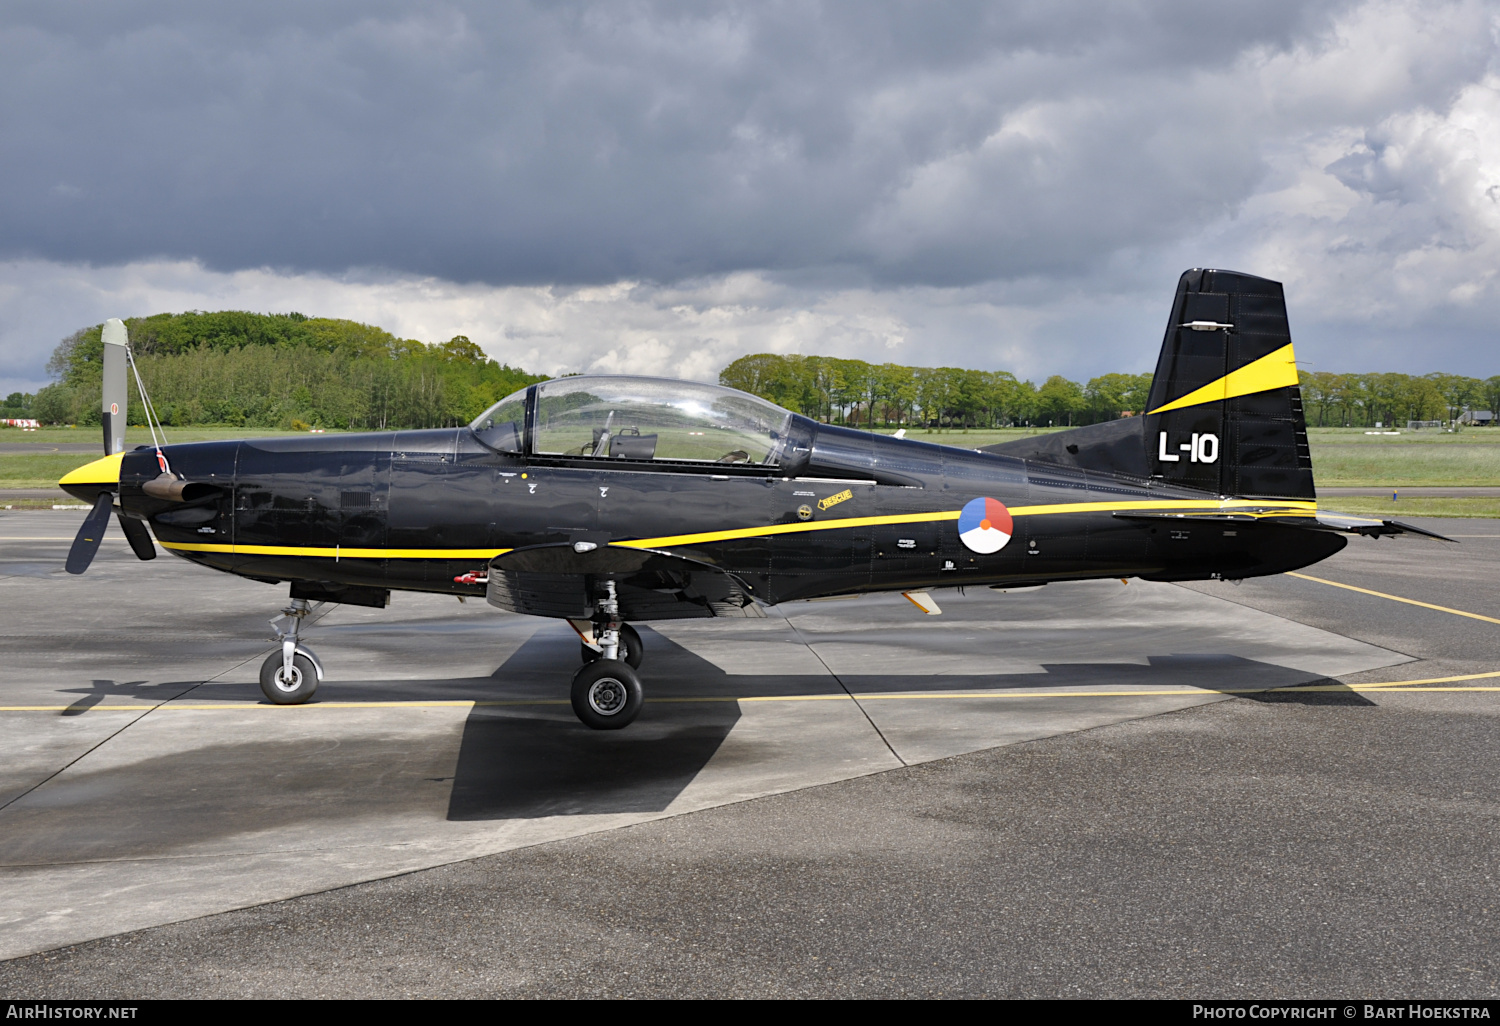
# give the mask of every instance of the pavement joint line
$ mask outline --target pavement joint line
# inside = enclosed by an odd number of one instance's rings
[[[0,871],[84,865],[103,865],[133,863],[179,862],[212,859],[235,858],[249,858],[298,854],[321,854],[376,849],[395,850],[399,851],[422,847],[420,842],[402,842],[341,845],[305,848],[272,848],[263,850],[191,853],[176,855],[123,856],[115,858],[80,859],[30,863],[0,863]]]
[[[1295,572],[1287,572],[1288,576],[1327,585],[1389,600],[1500,625],[1500,619],[1407,598]]]
[[[164,698],[160,703],[149,705],[142,711],[139,706],[123,707],[133,711],[140,710],[140,715],[134,717],[90,747],[30,787],[0,805],[0,812],[26,797],[54,779],[85,758],[95,752],[172,699]],[[180,697],[201,685],[201,681],[191,685],[174,697]],[[73,706],[57,707],[61,711],[65,711]]]
[[[859,710],[875,733],[902,767],[909,765],[896,749],[855,694],[804,636],[787,614],[783,613],[782,617],[794,635],[799,641],[817,660]],[[839,696],[827,696],[834,699]]]

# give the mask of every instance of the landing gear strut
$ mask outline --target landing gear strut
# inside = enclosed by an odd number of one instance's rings
[[[642,640],[636,629],[628,623],[620,623],[619,628],[620,640],[625,650],[622,658],[634,669],[639,669],[644,653]],[[601,651],[584,642],[581,645],[581,659],[586,664],[603,658]]]
[[[571,691],[571,703],[576,715],[588,727],[601,730],[620,729],[630,724],[639,714],[644,699],[640,680],[635,671],[643,658],[643,646],[638,631],[621,621],[614,581],[604,581],[604,594],[597,606],[598,612],[590,633],[598,646],[597,651],[588,643],[590,637],[581,630],[584,665],[574,676]]]
[[[312,697],[323,675],[321,665],[314,653],[300,644],[300,624],[313,610],[306,599],[295,599],[270,621],[280,644],[280,651],[272,653],[263,663],[260,672],[260,685],[264,695],[274,704],[302,704]],[[290,622],[285,631],[278,623],[284,619]]]

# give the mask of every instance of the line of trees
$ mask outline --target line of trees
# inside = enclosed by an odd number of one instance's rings
[[[1152,374],[1105,374],[1081,383],[1056,375],[1037,385],[1006,372],[902,366],[816,356],[757,354],[735,360],[721,372],[719,382],[763,397],[815,419],[864,427],[926,426],[933,427],[1075,426],[1139,414],[1146,409]],[[1338,374],[1300,372],[1307,423],[1313,426],[1369,426],[1419,420],[1453,420],[1469,409],[1500,410],[1500,376],[1483,379],[1440,373],[1417,376],[1402,374]]]
[[[397,337],[377,327],[344,320],[309,318],[297,313],[270,315],[234,312],[165,314],[125,321],[140,374],[164,425],[212,424],[275,428],[314,426],[367,430],[450,426],[468,422],[495,401],[543,377],[490,360],[480,347],[462,335],[436,345]],[[78,331],[58,345],[48,369],[59,381],[28,397],[31,416],[48,423],[99,424],[102,369],[102,324]],[[141,406],[135,383],[130,380],[131,419],[140,417]]]
[[[125,321],[143,380],[164,423],[270,427],[319,426],[351,429],[438,428],[466,422],[497,400],[542,377],[496,362],[464,335],[432,346],[349,320],[226,311],[162,314]],[[754,354],[736,360],[721,371],[719,381],[816,419],[862,427],[932,426],[938,428],[1083,425],[1144,412],[1152,375],[1111,373],[1078,382],[1056,374],[1038,385],[1003,371],[915,367],[818,356]],[[1306,417],[1312,426],[1369,426],[1419,420],[1452,420],[1468,409],[1500,410],[1500,375],[1484,379],[1447,374],[1342,374],[1303,371],[1300,375]],[[33,417],[46,423],[98,424],[102,361],[102,324],[77,331],[58,345],[48,369],[58,380],[35,394],[13,393],[0,404],[0,417]],[[142,408],[131,381],[131,411]]]
[[[1004,371],[982,371],[948,367],[926,368],[815,356],[756,354],[735,360],[720,373],[720,383],[761,396],[813,419],[865,427],[933,426],[938,428],[1025,425],[1077,426],[1141,412],[1146,404],[1151,374],[1104,374],[1080,384],[1057,374],[1037,385]]]
[[[1466,410],[1500,410],[1500,375],[1484,379],[1441,373],[1418,376],[1392,373],[1360,374],[1342,374],[1303,371],[1299,373],[1305,414],[1311,426],[1345,426],[1404,425],[1407,421],[1455,420]]]

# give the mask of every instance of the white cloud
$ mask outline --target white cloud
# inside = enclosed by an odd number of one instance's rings
[[[749,272],[663,286],[627,282],[587,288],[464,285],[423,278],[290,274],[261,269],[222,273],[191,262],[144,262],[101,268],[34,261],[0,263],[0,390],[33,389],[43,382],[29,369],[42,366],[58,340],[75,329],[105,319],[195,309],[241,309],[351,318],[431,343],[464,333],[498,360],[548,374],[581,371],[635,373],[713,381],[726,363],[749,352],[814,353],[920,365],[1002,366],[1025,375],[1147,368],[1156,350],[1155,324],[1136,324],[1124,349],[1100,345],[1100,331],[1086,322],[1116,318],[1122,307],[1117,299],[1070,295],[1051,303],[1014,302],[990,289],[804,289]],[[1172,281],[1158,282],[1149,320],[1165,309]]]
[[[1500,5],[1476,0],[1218,5],[1152,0],[1139,4],[916,8],[831,2],[810,10],[774,5],[578,5],[570,15],[529,3],[406,5],[301,6],[224,22],[212,10],[136,5],[90,23],[42,5],[0,22],[0,258],[0,388],[34,386],[58,337],[108,316],[193,308],[287,310],[364,320],[427,342],[467,333],[497,358],[541,371],[626,370],[706,378],[746,351],[818,352],[896,362],[1006,368],[1028,377],[1150,368],[1177,273],[1188,266],[1229,267],[1285,281],[1300,355],[1319,368],[1496,373],[1500,314]]]

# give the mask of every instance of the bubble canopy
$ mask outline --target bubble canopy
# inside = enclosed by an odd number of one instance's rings
[[[494,450],[521,452],[525,443],[528,392],[532,392],[531,452],[542,455],[733,464],[778,464],[791,413],[771,403],[731,388],[681,380],[628,376],[578,376],[551,380],[506,397],[470,424],[479,439]]]

